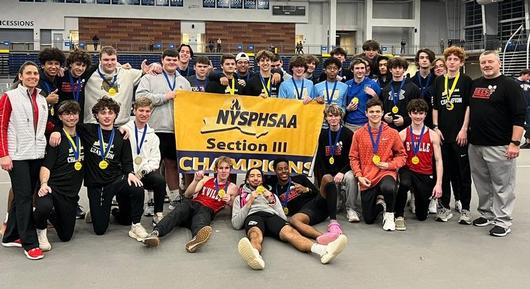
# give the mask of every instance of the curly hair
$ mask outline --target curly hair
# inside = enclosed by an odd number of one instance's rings
[[[66,60],[66,65],[69,66],[77,62],[80,62],[84,64],[88,67],[91,65],[91,57],[89,53],[83,50],[77,49],[74,50],[74,51],[69,54],[67,59]]]
[[[60,49],[56,48],[46,48],[39,52],[38,56],[39,62],[43,65],[48,61],[58,61],[62,66],[65,62],[65,58],[66,59],[65,55]]]
[[[118,103],[113,99],[109,97],[105,96],[104,96],[98,100],[96,104],[92,107],[92,112],[93,116],[97,119],[97,114],[101,111],[108,109],[112,111],[116,114],[116,118],[117,117],[120,111],[120,107]]]

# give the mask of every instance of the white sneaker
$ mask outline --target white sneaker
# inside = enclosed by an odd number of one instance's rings
[[[90,210],[87,210],[85,216],[85,222],[88,223],[92,223],[91,213]]]
[[[438,211],[436,218],[436,221],[442,222],[446,222],[452,218],[453,216],[450,209],[442,208]]]
[[[159,213],[155,213],[155,215],[154,215],[152,220],[153,226],[154,226],[160,222],[160,219],[161,221],[163,217],[164,217],[162,212],[157,212]]]
[[[471,215],[470,211],[465,209],[463,210],[462,211],[458,222],[461,224],[466,225],[470,225],[472,224]]]
[[[347,244],[348,240],[346,236],[342,233],[336,240],[330,243],[326,246],[326,250],[325,254],[321,256],[321,263],[323,264],[327,264],[343,251],[343,250]]]
[[[154,204],[150,202],[148,202],[148,204],[145,210],[144,215],[145,216],[149,217],[150,216],[154,216]]]
[[[388,231],[395,231],[396,227],[394,217],[394,213],[392,212],[385,212],[383,218],[383,230]]]
[[[37,235],[39,243],[39,248],[43,251],[50,251],[51,249],[51,245],[48,240],[47,235],[47,229],[42,229],[44,230],[37,229]]]
[[[144,227],[139,223],[135,224],[132,224],[131,227],[130,231],[128,233],[131,238],[135,239],[140,242],[141,242],[149,235],[146,231]]]
[[[462,213],[462,204],[460,200],[456,200],[458,201],[455,201],[455,210],[460,213]]]
[[[429,210],[428,208],[429,214],[436,214],[437,212],[437,206],[438,202],[436,198],[431,198],[431,200],[429,204]]]
[[[349,222],[353,223],[360,222],[360,219],[356,211],[350,208],[347,208],[346,211],[346,216]]]
[[[258,250],[253,247],[252,246],[248,238],[244,237],[239,241],[238,246],[238,251],[243,260],[248,264],[248,266],[255,270],[261,270],[265,268],[265,264]]]

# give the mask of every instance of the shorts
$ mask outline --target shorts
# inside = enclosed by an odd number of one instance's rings
[[[164,159],[176,160],[176,147],[175,134],[171,133],[156,133],[160,141],[160,145],[159,146],[160,150],[161,158]]]
[[[329,216],[327,205],[327,200],[322,197],[321,195],[317,195],[303,206],[298,213],[302,213],[308,215],[310,220],[308,224],[312,226],[322,222],[326,220]]]
[[[247,216],[245,220],[245,231],[248,235],[248,231],[253,227],[258,227],[262,232],[264,236],[270,236],[280,240],[280,232],[284,226],[288,225],[288,222],[277,215],[265,212],[258,212]]]

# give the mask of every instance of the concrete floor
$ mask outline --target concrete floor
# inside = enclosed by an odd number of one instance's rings
[[[436,223],[431,215],[427,222],[420,223],[409,216],[407,232],[384,232],[379,225],[347,224],[342,213],[339,218],[350,241],[344,252],[330,264],[322,266],[316,256],[297,252],[288,245],[266,237],[263,255],[267,268],[259,272],[251,271],[237,254],[237,242],[243,235],[243,231],[235,231],[230,227],[229,212],[222,212],[213,223],[215,232],[211,240],[195,254],[185,252],[184,244],[192,236],[187,229],[176,229],[174,233],[162,239],[160,247],[153,249],[145,248],[127,235],[128,228],[113,223],[105,236],[95,236],[90,225],[78,220],[73,241],[61,244],[52,229],[48,236],[54,248],[41,261],[31,261],[25,258],[21,249],[9,248],[0,248],[0,289],[79,288],[216,288],[283,288],[461,288],[502,289],[530,288],[530,210],[524,206],[530,203],[530,197],[525,191],[530,185],[530,151],[523,151],[518,163],[517,198],[512,233],[503,239],[488,236],[488,228],[459,225],[457,221],[458,213],[447,223]],[[7,174],[3,170],[0,174],[0,192],[7,192],[10,186]],[[5,214],[5,197],[0,197],[0,216]],[[472,212],[476,218],[476,193],[473,191]],[[86,190],[81,191],[81,204],[87,207]],[[150,230],[150,218],[143,218],[144,225]],[[326,224],[320,224],[319,228],[324,230]]]

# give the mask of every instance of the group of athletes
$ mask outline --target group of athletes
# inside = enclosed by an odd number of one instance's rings
[[[128,235],[149,247],[157,247],[162,238],[178,226],[190,227],[193,238],[184,246],[189,253],[196,252],[212,235],[211,221],[222,209],[230,208],[233,228],[245,229],[246,235],[238,242],[238,252],[252,269],[263,269],[266,265],[261,255],[263,238],[268,236],[287,242],[300,251],[314,253],[324,265],[341,253],[348,241],[337,220],[337,212],[344,209],[348,222],[375,223],[381,214],[384,231],[407,230],[404,215],[407,199],[417,219],[423,221],[433,212],[437,221],[448,222],[453,215],[450,205],[452,189],[460,225],[491,226],[490,235],[505,236],[510,232],[514,202],[515,164],[523,132],[527,104],[519,84],[500,73],[500,60],[495,51],[485,51],[479,58],[482,77],[473,80],[462,72],[466,54],[461,47],[449,47],[438,60],[430,49],[419,49],[414,60],[419,71],[413,76],[407,75],[408,63],[404,58],[381,56],[378,42],[370,39],[363,44],[363,53],[356,56],[345,67],[346,53],[342,48],[335,48],[322,65],[323,73],[316,75],[319,59],[312,55],[294,56],[285,72],[280,56],[262,50],[255,55],[256,72],[251,72],[249,54],[222,54],[220,68],[214,70],[207,56],[197,56],[192,67],[193,50],[184,43],[176,50],[164,50],[159,63],[142,63],[140,70],[117,62],[117,51],[111,47],[101,47],[98,65],[91,65],[91,57],[86,51],[74,50],[67,57],[58,49],[44,49],[39,55],[40,65],[27,61],[20,68],[15,86],[0,98],[0,166],[10,174],[12,187],[3,231],[2,246],[22,248],[29,259],[41,259],[51,247],[46,230],[52,226],[61,241],[69,241],[73,235],[76,219],[84,215],[78,204],[81,185],[86,185],[89,205],[85,218],[98,236],[106,233],[112,215],[118,224],[131,226]],[[305,175],[292,174],[289,160],[279,155],[273,162],[274,176],[265,176],[261,168],[248,168],[242,184],[238,185],[231,171],[233,160],[223,156],[216,158],[213,176],[201,171],[184,175],[181,185],[177,165],[173,111],[175,94],[179,91],[194,91],[282,98],[323,104],[325,120],[318,141],[313,182]],[[470,211],[472,177],[478,193],[480,217],[472,220]],[[153,228],[150,233],[140,224],[143,212],[152,217]],[[328,220],[327,230],[323,233],[313,226]],[[145,211],[146,190],[153,193]],[[165,195],[172,201],[164,214]]]

